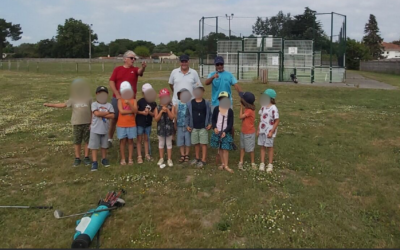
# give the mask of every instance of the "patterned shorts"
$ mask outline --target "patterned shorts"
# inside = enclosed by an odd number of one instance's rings
[[[227,133],[226,136],[219,141],[219,139],[220,139],[218,135],[214,133],[213,132],[211,138],[210,142],[210,146],[214,148],[220,148],[226,150],[233,150],[232,143],[233,143],[233,139],[231,135],[232,134]]]
[[[82,142],[83,141],[86,143],[90,142],[89,141],[90,129],[89,131],[90,125],[91,124],[82,124],[78,125],[73,125],[73,143],[77,145],[80,145]]]

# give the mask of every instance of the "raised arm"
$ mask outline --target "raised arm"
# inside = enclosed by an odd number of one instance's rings
[[[205,83],[206,85],[210,85],[215,78],[218,78],[218,73],[215,73],[215,74],[207,79],[206,79]]]
[[[239,119],[243,119],[247,117],[247,115],[244,111],[243,113],[243,105],[241,104],[239,116]]]
[[[237,83],[233,85],[235,89],[238,93],[242,92],[242,90],[239,84]]]
[[[138,74],[139,76],[143,76],[143,74],[145,70],[146,66],[147,68],[147,64],[144,60],[142,63],[142,67],[138,69]]]
[[[44,103],[43,105],[47,107],[59,108],[63,108],[67,107],[67,104],[65,103]]]
[[[167,109],[167,111],[169,119],[174,120],[176,116],[175,115],[176,111],[175,113],[175,105],[174,107],[173,105],[172,110]]]

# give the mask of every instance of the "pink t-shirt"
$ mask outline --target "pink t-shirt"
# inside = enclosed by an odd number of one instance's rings
[[[218,131],[222,131],[226,129],[227,125],[228,116],[227,118],[228,111],[226,114],[227,115],[222,115],[220,111],[218,114],[217,127]],[[222,130],[221,128],[222,126]]]

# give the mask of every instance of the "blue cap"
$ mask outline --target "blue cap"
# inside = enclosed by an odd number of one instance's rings
[[[185,55],[182,55],[179,57],[180,61],[189,61],[189,56],[184,54]]]
[[[253,93],[249,92],[240,92],[239,95],[241,98],[249,104],[252,104],[253,105],[255,101],[255,97]]]
[[[222,56],[217,56],[214,60],[214,64],[218,64],[221,63],[219,64],[224,64],[224,60]]]
[[[276,93],[273,89],[269,89],[265,90],[263,94],[265,94],[269,96],[270,98],[275,99],[277,94]]]

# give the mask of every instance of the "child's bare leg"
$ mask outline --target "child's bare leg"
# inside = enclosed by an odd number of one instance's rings
[[[221,149],[219,149],[219,156],[221,163],[222,166],[224,166],[224,159],[223,150]]]
[[[185,149],[185,155],[189,155],[190,151],[190,147],[188,146],[185,147],[186,151]]]
[[[181,146],[180,148],[180,152],[181,156],[185,155],[185,146]]]
[[[270,164],[272,164],[273,160],[273,155],[274,151],[273,147],[269,147],[268,149],[269,163]]]
[[[76,158],[80,158],[81,145],[79,144],[75,144],[74,146],[75,152],[75,156]]]
[[[195,147],[195,155],[196,159],[200,159],[200,144],[196,144]]]
[[[141,151],[141,147],[142,139],[144,135],[138,135],[137,137],[137,141],[136,145],[137,149],[137,153],[138,157],[141,156],[142,156]]]
[[[255,163],[255,155],[253,150],[251,153],[250,151],[251,161],[252,164]]]
[[[97,151],[99,150],[95,149],[92,149],[92,161],[95,162],[97,161]]]
[[[202,151],[202,161],[205,162],[206,162],[207,150],[207,145],[201,145]]]
[[[226,167],[228,167],[229,163],[228,165],[229,159],[229,151],[228,150],[224,150],[225,152],[224,153],[224,157],[225,161],[224,162]]]
[[[125,149],[126,141],[127,139],[125,138],[123,139],[121,139],[120,142],[120,149],[121,161],[125,161]]]
[[[89,152],[88,143],[85,143],[85,150],[84,148],[85,157],[89,157]]]
[[[107,149],[106,148],[102,148],[101,150],[102,154],[102,159],[106,159],[107,155]]]
[[[167,152],[168,160],[171,160],[172,158],[172,149],[167,149]]]
[[[245,149],[241,149],[240,154],[240,163],[243,163],[244,159],[245,151]]]
[[[134,144],[133,139],[128,139],[128,159],[130,160],[134,159],[132,158],[133,156],[133,148]]]
[[[261,147],[260,157],[261,159],[261,163],[265,163],[265,159],[266,147],[262,146]]]
[[[144,147],[145,155],[148,155],[149,153],[149,146],[147,134],[144,134],[140,137],[142,137],[142,141],[144,142]]]

